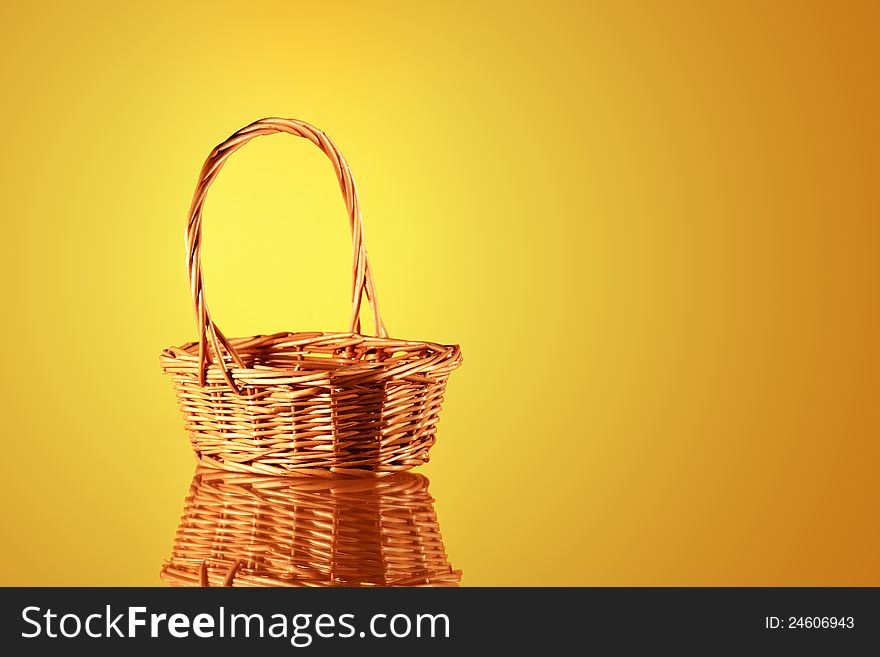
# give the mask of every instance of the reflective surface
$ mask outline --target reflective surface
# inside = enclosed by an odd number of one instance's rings
[[[176,586],[458,586],[462,572],[453,570],[447,558],[426,476],[404,472],[381,478],[355,478],[277,477],[223,472],[201,468],[195,472],[171,553],[161,569],[162,580]]]

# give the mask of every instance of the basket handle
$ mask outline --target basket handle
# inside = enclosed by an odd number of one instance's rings
[[[237,392],[241,392],[233,380],[223,350],[237,367],[245,367],[242,360],[230,342],[212,320],[205,298],[201,260],[202,212],[208,190],[228,158],[252,139],[258,136],[282,132],[308,139],[321,149],[330,159],[339,182],[348,213],[353,245],[352,286],[352,305],[349,332],[361,333],[359,314],[364,294],[372,309],[375,333],[380,337],[389,337],[380,315],[373,278],[364,243],[362,218],[356,186],[350,169],[343,156],[324,132],[302,121],[282,118],[263,118],[239,130],[212,150],[202,167],[189,212],[186,234],[187,268],[199,335],[199,385],[205,385],[207,363],[214,357],[228,384]],[[209,354],[208,343],[214,355]]]

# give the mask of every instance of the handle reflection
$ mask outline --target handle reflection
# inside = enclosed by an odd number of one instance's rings
[[[298,477],[286,478],[196,469],[170,558],[164,562],[160,575],[163,580],[174,586],[458,586],[461,574],[448,563],[427,481],[423,475],[406,472],[375,479]]]

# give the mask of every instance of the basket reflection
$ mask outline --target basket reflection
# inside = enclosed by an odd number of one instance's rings
[[[349,478],[280,477],[235,473],[199,468],[193,479],[170,558],[164,562],[159,576],[170,585],[183,586],[458,586],[462,572],[452,569],[445,552],[426,477],[406,472],[375,479]]]

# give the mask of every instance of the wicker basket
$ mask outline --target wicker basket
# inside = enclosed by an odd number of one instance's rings
[[[201,171],[189,214],[186,236],[187,266],[200,340],[162,352],[161,367],[171,374],[197,461],[206,466],[230,471],[269,474],[383,474],[410,469],[427,461],[429,448],[433,445],[447,377],[462,362],[459,346],[389,338],[380,314],[363,235],[363,226],[356,188],[348,164],[324,132],[296,119],[266,118],[239,130],[211,152]],[[227,339],[213,321],[206,303],[200,259],[202,212],[207,192],[228,157],[254,137],[283,132],[309,139],[331,159],[345,200],[353,241],[352,309],[348,333],[284,333]],[[359,317],[363,296],[371,306],[376,337],[362,335]]]
[[[178,586],[457,586],[462,574],[450,567],[443,545],[426,478],[415,473],[399,473],[379,479],[350,478],[278,477],[225,472],[199,467],[192,483],[170,559],[165,562],[159,575],[167,583]]]

